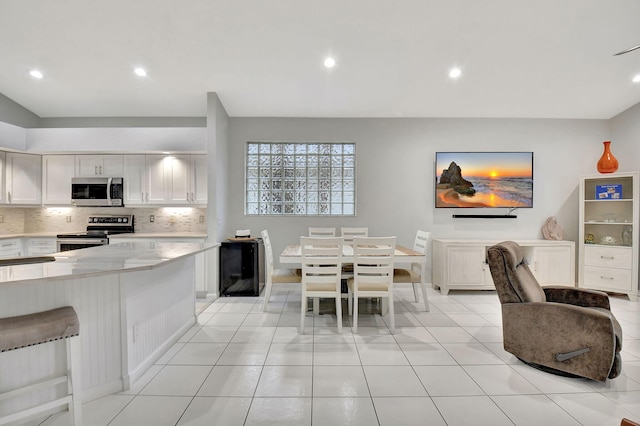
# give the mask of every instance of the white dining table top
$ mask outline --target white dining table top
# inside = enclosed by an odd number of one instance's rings
[[[426,263],[426,255],[418,252],[406,247],[396,245],[395,254],[395,263]],[[280,255],[280,263],[301,263],[301,246],[298,244],[293,244],[291,245],[287,245]],[[346,244],[343,247],[343,262],[353,262],[353,246]]]

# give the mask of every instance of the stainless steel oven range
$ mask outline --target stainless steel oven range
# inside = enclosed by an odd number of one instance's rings
[[[60,252],[104,245],[108,244],[108,236],[117,234],[134,232],[134,215],[97,215],[88,217],[88,225],[85,232],[57,234],[57,251]]]

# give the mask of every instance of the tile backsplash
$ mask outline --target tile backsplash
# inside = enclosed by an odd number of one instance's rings
[[[138,208],[101,208],[79,207],[51,207],[49,208],[0,208],[0,234],[15,234],[39,232],[46,232],[59,233],[84,231],[88,223],[88,217],[97,214],[134,214],[135,231],[142,233],[152,233],[185,232],[206,233],[206,208],[178,207]],[[154,222],[150,221],[150,216],[154,216]]]

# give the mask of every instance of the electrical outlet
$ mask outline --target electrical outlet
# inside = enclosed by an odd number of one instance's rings
[[[136,343],[139,339],[139,326],[138,324],[134,324],[132,327],[132,337],[133,343]]]
[[[66,218],[66,222],[69,223],[72,221],[72,217],[69,215],[67,215]]]
[[[150,215],[149,220],[151,223],[155,222],[155,217],[154,215]]]
[[[4,223],[4,216],[2,215],[0,215],[0,223]]]
[[[204,217],[205,216],[201,215],[199,217],[199,223],[204,223]]]

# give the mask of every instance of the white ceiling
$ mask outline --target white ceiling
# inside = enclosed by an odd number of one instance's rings
[[[616,58],[612,54],[640,43],[640,0],[629,0],[146,0],[1,0],[0,5],[0,92],[42,117],[206,116],[206,92],[217,92],[229,115],[237,117],[495,117],[610,118],[640,101],[640,84],[630,82],[633,76],[640,73],[640,50]],[[456,64],[465,74],[457,81],[448,80],[448,70]],[[150,76],[144,80],[131,72],[136,65],[147,67]],[[334,55],[337,67],[328,70],[322,65],[325,55]],[[37,81],[27,74],[33,68],[41,69],[46,78]]]

